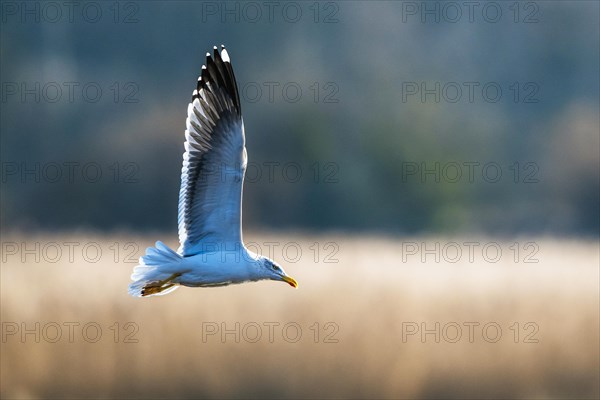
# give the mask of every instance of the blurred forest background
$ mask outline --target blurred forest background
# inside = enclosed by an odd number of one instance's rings
[[[276,2],[271,14],[264,3],[153,1],[76,3],[72,16],[64,5],[53,8],[38,2],[3,2],[1,34],[1,133],[2,183],[1,215],[3,229],[69,230],[73,228],[174,231],[186,109],[206,51],[223,42],[229,50],[240,87],[252,176],[245,184],[244,220],[247,227],[261,229],[345,230],[402,233],[452,232],[521,233],[597,236],[599,232],[599,2],[496,2],[496,8],[483,12],[485,2],[474,8],[472,22],[464,5],[459,16],[443,3],[427,2]],[[441,84],[437,95],[409,94],[423,83],[428,90]],[[477,82],[470,102],[466,82]],[[441,178],[420,173],[437,167]],[[468,180],[468,164],[474,165],[474,180]],[[498,86],[503,91],[498,101],[491,101]],[[454,103],[456,85],[462,88],[462,96]],[[462,166],[462,177],[455,179],[455,165]],[[491,91],[482,94],[482,88],[491,82]],[[502,177],[493,182],[497,165]],[[482,167],[491,163],[493,168],[482,174]],[[421,7],[435,10],[428,15]]]

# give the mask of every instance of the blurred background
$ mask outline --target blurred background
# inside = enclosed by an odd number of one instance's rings
[[[596,1],[470,2],[316,2],[160,1],[0,2],[1,145],[2,323],[2,398],[194,397],[513,398],[596,398],[600,395],[598,341],[600,198],[600,6]],[[244,197],[244,237],[264,253],[275,242],[274,255],[301,284],[299,291],[268,283],[207,291],[182,289],[167,297],[141,300],[128,298],[125,288],[137,257],[157,239],[176,247],[176,217],[186,112],[206,52],[222,43],[228,48],[240,90],[249,158]],[[215,326],[259,323],[269,322],[298,323],[304,332],[301,341],[250,341],[204,335]],[[446,340],[443,329],[421,338],[421,329],[457,323],[467,335],[464,322],[497,323],[502,329],[501,341]],[[68,322],[99,324],[102,340],[68,339]],[[111,339],[129,322],[134,323],[136,344]],[[312,340],[331,321],[338,343]],[[502,250],[498,260],[478,250],[492,246]],[[466,257],[471,242],[478,243],[475,258]],[[61,340],[48,340],[56,326],[60,326]],[[538,342],[523,342],[523,336],[535,331]],[[286,253],[292,243],[299,257]]]

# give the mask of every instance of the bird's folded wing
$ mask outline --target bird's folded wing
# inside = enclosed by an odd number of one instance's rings
[[[207,53],[206,65],[202,67],[202,72],[188,108],[188,116],[186,121],[185,142],[178,211],[178,220],[180,247],[178,253],[187,256],[210,250],[224,242],[241,241],[241,214],[242,188],[246,164],[245,138],[238,90],[229,57],[224,47],[220,54],[215,46],[213,57]]]

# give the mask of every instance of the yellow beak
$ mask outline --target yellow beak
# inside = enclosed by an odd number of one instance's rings
[[[282,280],[287,283],[291,286],[295,288],[299,287],[298,286],[298,284],[296,280],[288,276],[282,276]]]

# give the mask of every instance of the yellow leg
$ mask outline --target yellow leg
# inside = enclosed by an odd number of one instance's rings
[[[142,297],[160,293],[165,290],[170,288],[176,284],[171,282],[174,279],[182,275],[179,273],[174,273],[168,278],[164,280],[149,283],[143,288],[141,293]]]

